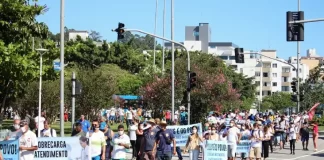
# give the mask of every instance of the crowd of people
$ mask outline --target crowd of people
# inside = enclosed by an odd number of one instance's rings
[[[208,140],[219,141],[226,141],[228,145],[227,154],[229,160],[237,158],[246,159],[267,159],[274,150],[281,150],[288,146],[291,154],[295,154],[296,142],[300,140],[304,151],[308,150],[310,135],[312,133],[313,143],[315,152],[317,149],[317,140],[319,135],[317,122],[310,121],[306,112],[302,114],[283,114],[270,112],[251,114],[247,111],[239,111],[224,113],[223,114],[212,112],[206,118],[202,133],[199,133],[199,126],[192,126],[186,145],[182,148],[177,146],[175,137],[173,131],[167,129],[167,125],[187,125],[188,115],[184,107],[182,105],[179,110],[174,115],[178,116],[172,122],[170,110],[163,112],[163,116],[158,118],[153,119],[151,115],[144,115],[142,108],[135,109],[130,106],[127,110],[110,108],[109,112],[106,111],[90,122],[82,114],[79,120],[75,123],[71,136],[76,137],[80,137],[80,143],[86,141],[86,138],[90,138],[91,148],[91,152],[84,152],[81,159],[106,160],[126,160],[128,150],[132,148],[132,159],[141,160],[145,159],[150,160],[171,160],[174,154],[181,160],[183,159],[182,154],[189,152],[189,160],[198,160],[199,157],[204,155],[203,150],[204,145]],[[11,133],[5,140],[15,139],[19,139],[20,145],[20,155],[22,160],[32,160],[34,155],[34,151],[37,150],[37,137],[56,137],[56,131],[50,127],[51,123],[47,120],[44,112],[42,112],[41,117],[30,120],[22,120],[15,118]],[[244,140],[251,140],[251,146],[248,153],[236,153],[237,145]],[[29,127],[31,122],[37,123],[37,129],[33,132]],[[116,134],[111,127],[113,123],[118,123]],[[40,131],[38,136],[38,128]],[[41,122],[38,126],[38,121]]]

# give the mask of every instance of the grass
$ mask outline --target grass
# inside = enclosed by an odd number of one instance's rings
[[[71,122],[64,122],[64,133],[65,137],[69,137],[71,136],[72,128]],[[0,129],[10,129],[11,125],[12,127],[13,121],[14,120],[4,120],[1,125]],[[58,135],[60,135],[60,122],[55,122],[55,123],[51,125],[51,128],[55,129]],[[119,124],[115,124],[110,126],[113,131],[116,132],[117,130],[117,128]],[[127,131],[126,127],[126,123],[125,125],[124,123],[125,131]]]
[[[319,131],[324,131],[324,126],[319,126]]]

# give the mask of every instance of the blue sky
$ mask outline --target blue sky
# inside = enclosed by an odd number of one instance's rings
[[[184,41],[184,27],[197,25],[201,22],[210,24],[212,32],[212,41],[217,42],[232,42],[248,50],[276,49],[279,57],[287,59],[290,56],[295,56],[297,51],[296,46],[296,42],[286,42],[286,11],[297,11],[297,0],[175,0],[175,41]],[[154,33],[155,0],[122,0],[118,1],[106,0],[65,0],[65,26],[78,30],[94,30],[100,32],[104,39],[115,42],[117,35],[110,30],[117,27],[118,22],[123,22],[127,28],[139,29]],[[324,45],[322,37],[324,37],[324,22],[305,23],[305,41],[301,43],[301,55],[305,57],[307,48],[316,48],[318,54],[324,57]],[[45,4],[49,7],[49,11],[44,15],[37,17],[39,21],[45,22],[53,33],[58,33],[60,28],[60,0],[40,0],[40,4]],[[324,0],[301,0],[301,10],[305,12],[305,19],[324,18],[323,5],[324,7]],[[166,37],[171,38],[171,29],[170,0],[167,0],[166,19]],[[159,0],[159,5],[157,34],[162,36],[163,4],[163,0]]]

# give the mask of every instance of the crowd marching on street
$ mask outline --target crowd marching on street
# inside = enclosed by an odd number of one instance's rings
[[[287,114],[278,112],[274,113],[270,112],[250,114],[248,111],[237,111],[222,113],[210,112],[204,124],[196,124],[188,125],[188,115],[184,106],[179,106],[180,110],[175,112],[175,117],[173,122],[171,119],[172,111],[163,111],[163,117],[152,117],[152,110],[144,111],[140,106],[136,109],[131,106],[123,108],[112,108],[105,110],[95,119],[91,121],[86,120],[85,115],[81,115],[80,119],[74,123],[74,127],[71,136],[74,137],[79,137],[80,143],[84,148],[79,159],[84,160],[88,159],[97,160],[126,160],[128,152],[132,150],[132,159],[141,160],[145,159],[150,160],[171,160],[173,156],[177,156],[179,160],[184,159],[182,154],[189,153],[189,160],[196,160],[210,156],[206,149],[209,143],[219,144],[224,143],[227,147],[225,148],[227,159],[232,160],[236,158],[245,159],[254,159],[258,160],[270,157],[274,150],[281,150],[285,148],[289,148],[292,155],[296,153],[295,149],[296,141],[301,141],[303,150],[307,151],[311,142],[314,146],[314,151],[317,151],[317,141],[319,134],[317,122],[310,119],[307,112]],[[21,160],[30,160],[34,159],[34,153],[38,148],[37,137],[56,137],[56,131],[50,127],[51,123],[47,120],[44,112],[42,112],[39,125],[37,124],[39,116],[34,119],[21,120],[16,116],[13,123],[11,134],[5,140],[19,139],[20,146],[19,147]],[[186,136],[184,142],[179,142],[179,134],[173,129],[169,128],[173,126],[189,126],[189,129],[180,136]],[[245,144],[245,151],[241,153],[240,144],[248,140],[248,145]],[[114,123],[118,125],[116,134],[111,127]],[[34,122],[37,128],[34,132],[29,127]],[[91,149],[87,151],[88,143],[90,143]],[[40,128],[40,136],[36,134]],[[310,134],[312,134],[312,140],[310,140]]]

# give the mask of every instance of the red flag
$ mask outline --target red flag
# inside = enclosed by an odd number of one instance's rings
[[[312,120],[315,114],[316,107],[317,108],[320,104],[321,103],[316,103],[308,112],[309,120]]]

